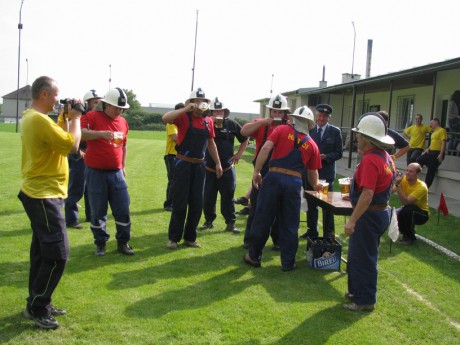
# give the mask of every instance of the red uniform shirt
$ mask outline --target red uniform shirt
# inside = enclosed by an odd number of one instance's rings
[[[192,127],[200,129],[209,129],[209,139],[214,138],[215,136],[213,121],[210,117],[199,117],[192,115]],[[189,127],[189,119],[187,113],[183,113],[176,118],[173,123],[178,127],[178,133],[177,144],[180,145],[184,139],[186,134]],[[206,120],[208,124],[207,128],[203,121]]]
[[[275,127],[274,128],[272,125],[268,127],[268,129],[266,137],[265,136],[266,126],[262,126],[260,127],[254,132],[249,136],[254,139],[255,139],[256,143],[256,148],[254,157],[257,157],[258,153],[265,142],[264,139],[267,140],[269,136],[273,131]],[[260,118],[253,121],[252,120],[253,123],[258,122],[263,120],[265,120]]]
[[[87,115],[81,117],[81,127],[92,130],[101,131],[123,132],[123,141],[120,145],[116,145],[113,141],[109,141],[104,139],[88,140],[86,141],[87,147],[85,158],[85,164],[89,167],[97,169],[112,170],[123,168],[123,148],[127,143],[128,125],[126,121],[123,117],[119,116],[114,119],[111,118],[101,111],[91,111],[87,113]]]
[[[360,192],[364,186],[374,191],[374,194],[380,193],[386,190],[391,182],[393,177],[391,167],[389,167],[381,156],[385,157],[386,153],[383,149],[372,149],[365,151],[361,161],[357,168],[354,176],[357,189]],[[379,152],[380,155],[370,152],[372,151]]]
[[[294,148],[294,128],[289,125],[280,125],[274,129],[268,140],[272,141],[275,146],[272,153],[271,160],[284,157]],[[316,144],[311,137],[300,147],[303,163],[307,169],[312,170],[320,169],[322,166],[319,150]],[[298,132],[298,141],[302,140],[306,135]]]

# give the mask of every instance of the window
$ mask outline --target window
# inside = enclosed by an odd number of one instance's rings
[[[410,95],[408,96],[404,96],[398,97],[397,101],[396,118],[396,123],[392,121],[392,124],[395,123],[395,130],[402,130],[406,128],[412,124],[413,111],[414,107],[414,101],[415,95]]]

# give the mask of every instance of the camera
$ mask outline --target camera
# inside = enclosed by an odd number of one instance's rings
[[[70,98],[60,99],[60,104],[62,104],[66,106],[69,104],[70,104],[71,108],[76,110],[82,113],[82,114],[86,114],[86,111],[84,105],[78,102],[77,102],[73,99]],[[67,110],[65,106],[64,111],[65,114]]]

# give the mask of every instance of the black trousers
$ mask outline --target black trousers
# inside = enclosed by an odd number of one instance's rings
[[[64,199],[38,199],[30,198],[21,191],[18,196],[30,220],[33,233],[30,250],[29,296],[27,299],[27,306],[34,316],[39,316],[47,313],[47,309],[51,303],[52,295],[60,280],[63,274],[69,253],[69,245],[64,218],[61,211],[64,203]]]
[[[415,205],[407,205],[397,209],[397,213],[398,225],[400,233],[403,234],[403,238],[409,240],[415,240],[415,225],[421,225],[427,222],[429,218],[428,212],[423,210]]]
[[[424,154],[423,154],[417,158],[417,163],[419,163],[422,167],[426,165],[428,169],[426,175],[425,182],[428,188],[432,185],[436,172],[441,164],[437,158],[439,156],[440,152],[441,151],[431,151],[431,149],[428,153]]]
[[[164,156],[165,164],[167,172],[168,181],[166,193],[166,199],[163,204],[164,208],[168,207],[172,207],[173,191],[172,187],[173,183],[174,172],[175,164],[174,166],[175,158],[177,156],[169,154]]]

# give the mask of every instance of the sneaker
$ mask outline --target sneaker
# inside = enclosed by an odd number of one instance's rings
[[[247,254],[244,254],[243,259],[247,264],[253,267],[257,268],[261,267],[261,265],[260,261],[253,260],[250,256],[249,253],[245,253]]]
[[[82,229],[83,229],[83,227],[80,223],[76,222],[77,223],[67,224],[66,223],[66,228]]]
[[[29,320],[33,320],[34,318],[32,314],[27,307],[23,310],[22,314],[24,317],[25,318]]]
[[[62,316],[67,314],[66,310],[61,309],[52,305],[49,305],[47,309],[49,309],[48,310],[52,316]],[[22,313],[25,318],[31,320],[35,319],[34,318],[33,315],[26,306]]]
[[[164,210],[171,212],[173,211],[171,210],[173,210],[171,206],[168,206],[164,207]]]
[[[374,304],[368,305],[359,305],[355,303],[351,303],[347,304],[343,304],[343,308],[352,311],[367,311],[369,312],[374,310],[375,308]]]
[[[409,246],[414,244],[415,242],[415,240],[411,239],[401,239],[403,240],[399,240],[398,243],[402,245],[407,245]]]
[[[124,244],[122,244],[118,243],[118,251],[123,254],[131,256],[135,254],[131,247],[130,247],[128,243]]]
[[[349,293],[350,292],[345,292],[344,297],[349,300],[350,300],[351,302],[354,297],[354,295]]]
[[[308,231],[298,237],[301,238],[306,239],[308,237],[313,238],[318,237],[318,232],[311,231],[310,228]]]
[[[100,244],[102,245],[97,245],[96,251],[95,251],[94,255],[97,256],[105,256],[106,252],[106,245],[104,244]]]
[[[49,313],[47,313],[47,314],[33,318],[35,322],[35,324],[41,328],[48,329],[55,329],[59,327],[59,324],[57,320]]]
[[[192,241],[184,240],[184,244],[189,247],[196,248],[201,248],[201,245],[197,242]]]
[[[249,209],[250,211],[249,207],[244,207],[244,208],[237,212],[236,213],[236,214],[241,215],[249,215]]]
[[[244,206],[248,206],[249,202],[249,201],[246,197],[242,196],[244,197],[240,197],[234,200],[235,205],[236,204],[239,204]]]
[[[283,272],[289,272],[294,270],[298,267],[297,266],[295,262],[292,266],[286,267],[283,266],[281,269]]]
[[[167,248],[170,249],[177,249],[178,247],[178,246],[177,242],[169,241],[168,242],[166,245]]]
[[[198,230],[203,230],[212,229],[214,227],[212,223],[213,222],[206,222],[202,225],[204,226],[199,227]]]

